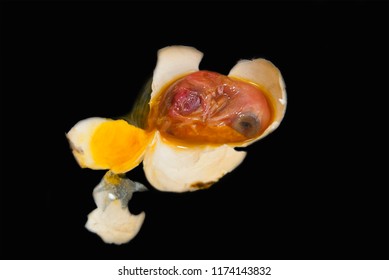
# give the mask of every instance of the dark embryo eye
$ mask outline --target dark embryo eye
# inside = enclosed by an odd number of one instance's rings
[[[232,124],[232,127],[238,132],[244,135],[249,138],[254,136],[259,132],[260,128],[260,122],[258,118],[254,115],[250,113],[242,113],[244,114],[239,114],[235,119]]]

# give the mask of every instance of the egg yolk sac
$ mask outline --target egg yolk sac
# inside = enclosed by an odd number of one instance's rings
[[[149,121],[149,127],[158,129],[163,136],[198,144],[221,143],[232,143],[241,142],[255,138],[265,131],[271,122],[272,116],[271,104],[262,89],[257,85],[220,74],[215,72],[205,71],[197,71],[175,81],[160,92],[151,106]]]

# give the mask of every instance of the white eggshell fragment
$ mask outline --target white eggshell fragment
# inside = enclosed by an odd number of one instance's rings
[[[261,86],[269,93],[271,101],[275,108],[275,114],[273,122],[269,126],[259,137],[243,143],[240,147],[247,146],[260,139],[266,136],[277,128],[281,122],[285,114],[287,99],[285,86],[280,70],[272,63],[265,59],[254,59],[252,60],[240,60],[229,72],[228,76],[242,79],[250,81]]]
[[[133,215],[128,209],[128,207],[123,205],[119,199],[112,199],[108,204],[106,200],[110,201],[109,192],[105,191],[104,184],[106,183],[104,178],[95,188],[93,192],[93,197],[96,204],[97,208],[90,213],[85,227],[90,231],[98,235],[107,243],[122,244],[128,242],[136,236],[140,229],[145,219],[145,213],[143,212],[137,215]]]
[[[94,169],[106,169],[96,164],[92,156],[90,144],[90,140],[97,127],[109,119],[97,117],[92,117],[80,121],[76,123],[66,135],[72,148],[72,152],[79,165],[84,168],[84,167],[88,167]]]
[[[199,64],[203,57],[203,53],[192,47],[184,46],[170,46],[160,49],[158,53],[157,63],[153,73],[152,87],[151,100],[155,97],[155,94],[159,93],[164,86],[176,78],[184,74],[194,72],[199,70]]]
[[[192,191],[207,187],[216,182],[227,173],[233,170],[242,162],[246,155],[245,151],[236,151],[234,148],[227,145],[213,146],[204,146],[182,147],[172,144],[163,139],[157,131],[156,136],[149,150],[147,151],[143,162],[145,174],[150,184],[157,189],[163,191],[181,192]]]
[[[142,226],[145,216],[144,211],[137,215],[134,215],[130,213],[127,207],[122,209],[120,201],[114,201],[107,206],[104,211],[100,208],[97,208],[88,215],[88,220],[85,226],[88,230],[100,236],[105,243],[113,243],[119,245],[128,242],[136,236]]]
[[[142,129],[130,124],[121,118],[117,120],[105,118],[89,118],[79,122],[71,129],[67,135],[73,153],[77,161],[81,167],[85,168],[110,170],[115,173],[124,173],[131,170],[140,164],[143,158],[144,152],[152,137]]]

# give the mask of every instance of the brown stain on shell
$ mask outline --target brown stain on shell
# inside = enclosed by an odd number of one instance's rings
[[[199,182],[193,183],[190,187],[194,189],[206,189],[210,187],[217,182],[212,181],[210,182]]]

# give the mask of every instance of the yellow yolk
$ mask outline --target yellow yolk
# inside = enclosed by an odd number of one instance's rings
[[[104,168],[109,169],[116,173],[124,173],[137,166],[141,162],[145,150],[151,139],[150,134],[147,134],[144,130],[129,124],[123,120],[112,120],[103,123],[98,126],[91,139],[90,146],[92,156],[96,164]]]

